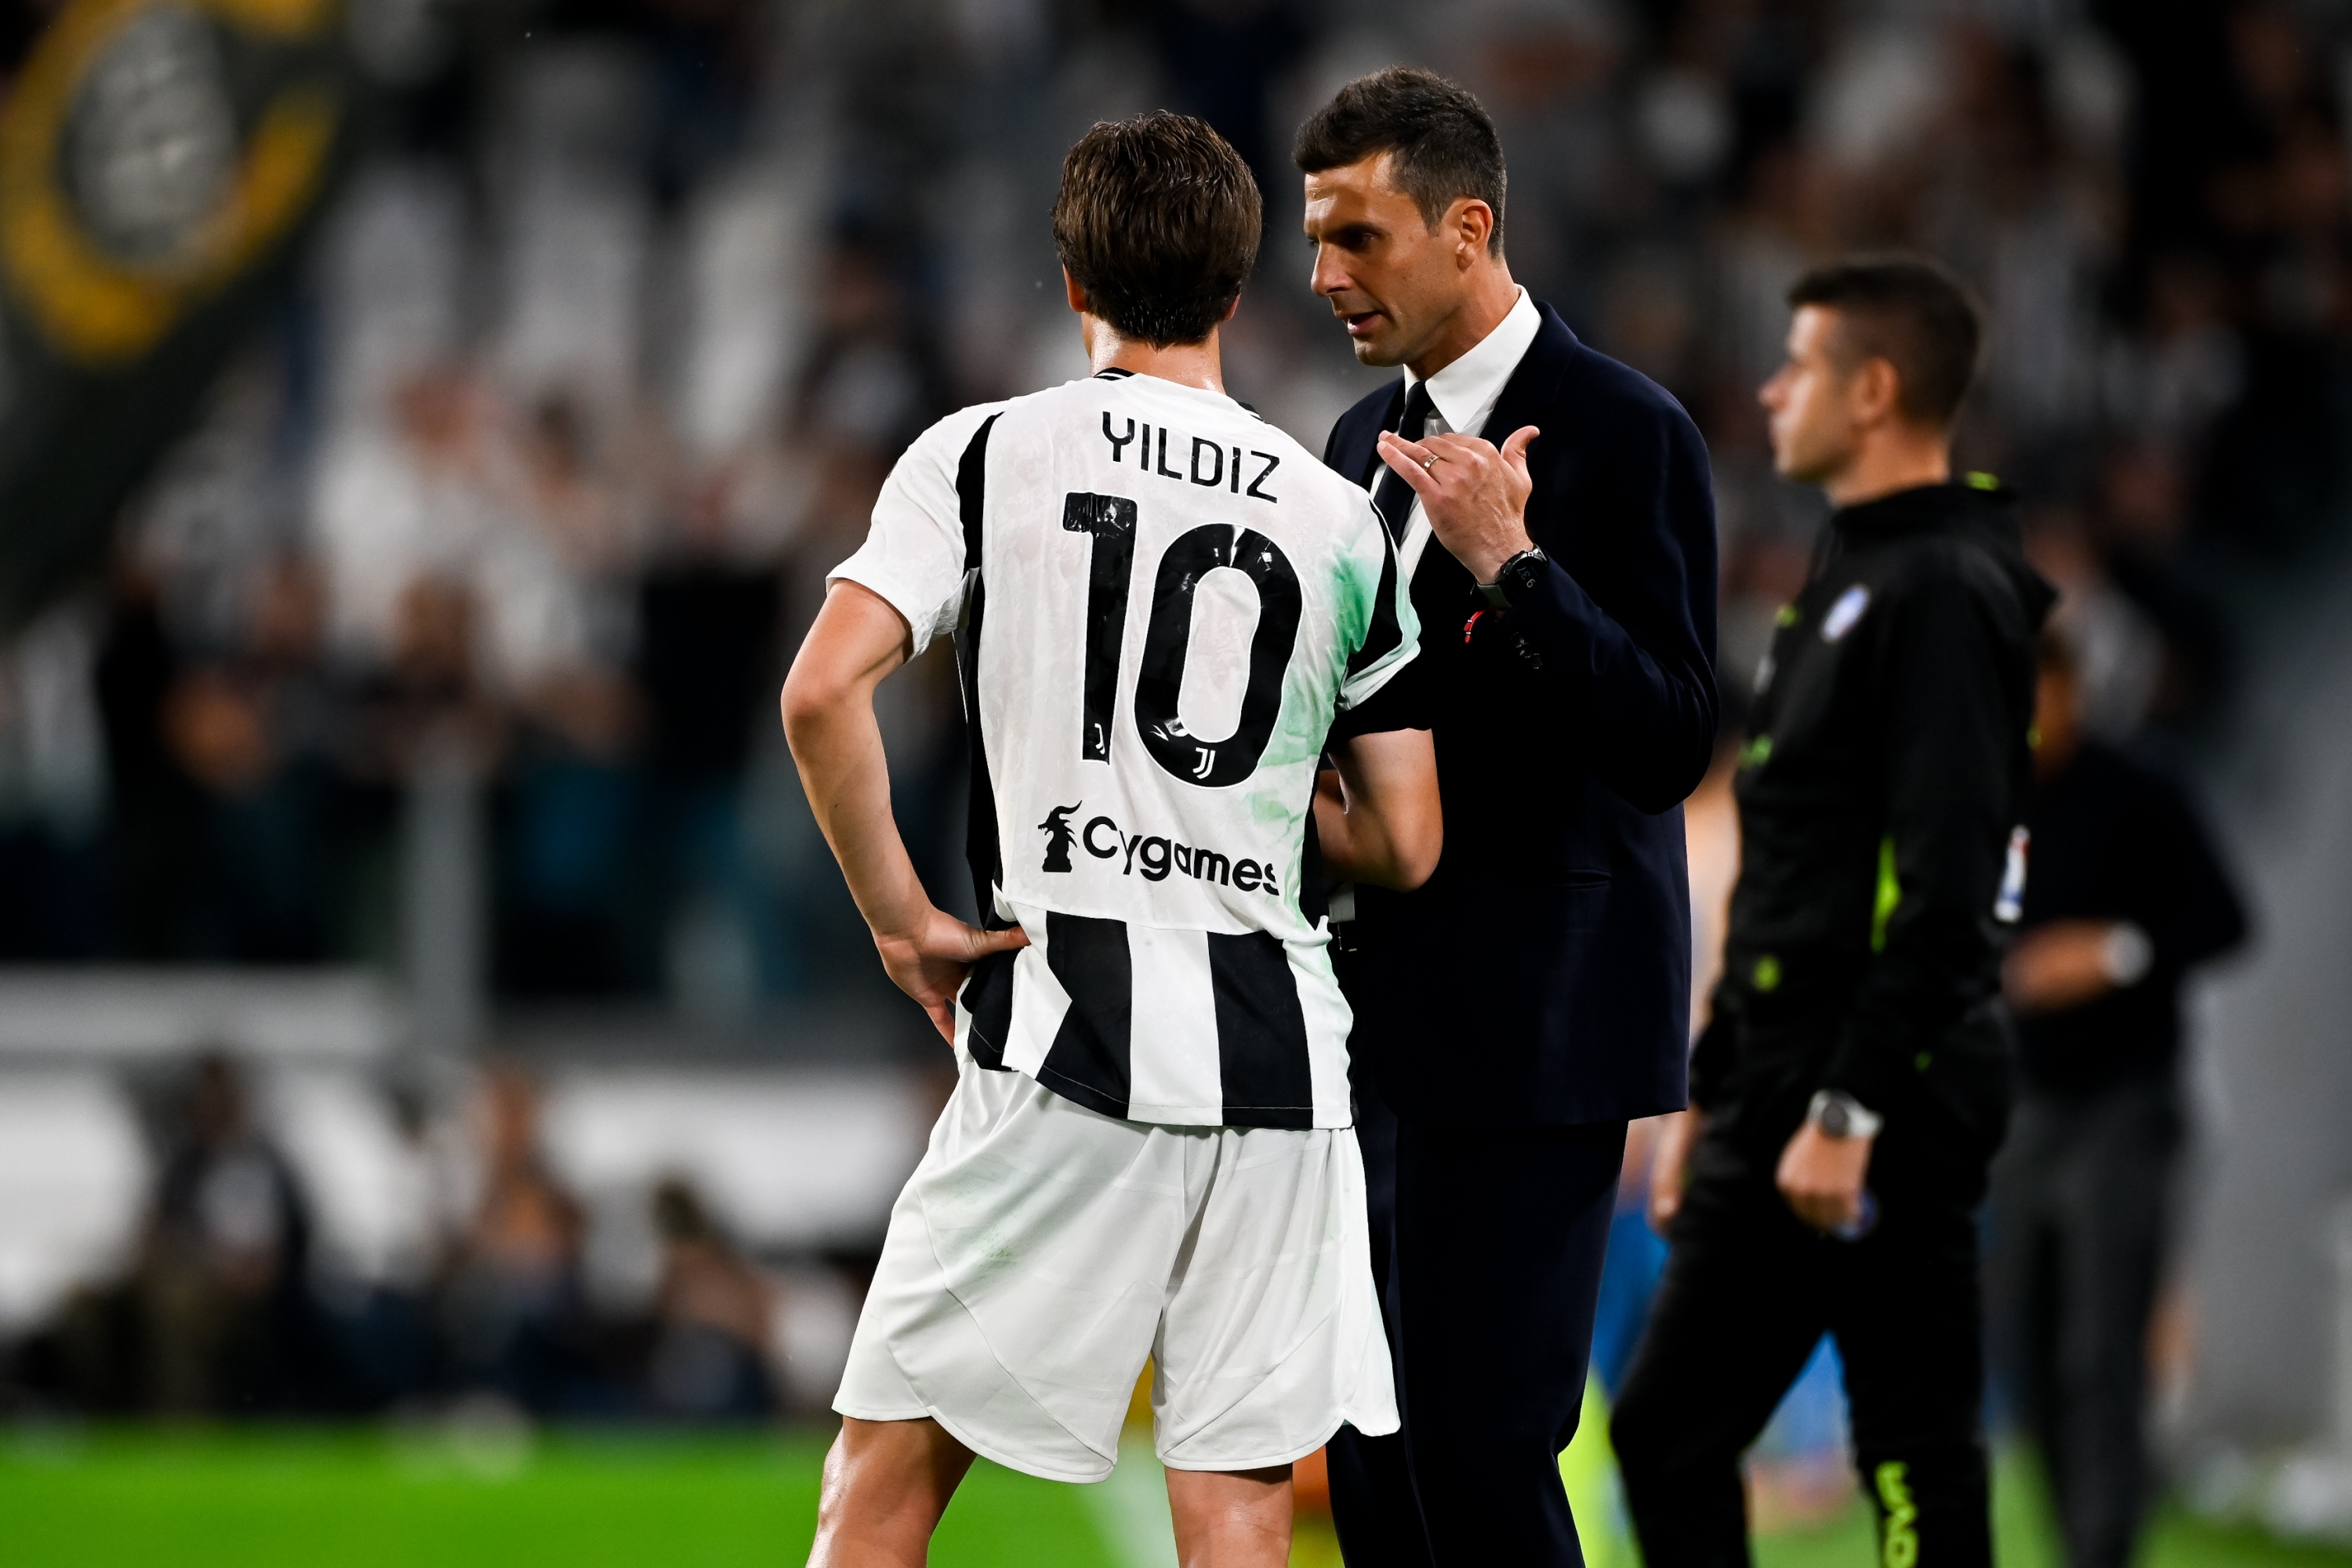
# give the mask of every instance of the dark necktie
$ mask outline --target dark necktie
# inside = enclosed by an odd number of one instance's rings
[[[1411,486],[1376,454],[1374,460],[1382,470],[1373,496],[1374,504],[1394,542],[1402,544],[1416,496]],[[1419,440],[1425,431],[1427,418],[1433,407],[1425,378],[1413,384],[1407,395],[1396,431],[1408,440]]]

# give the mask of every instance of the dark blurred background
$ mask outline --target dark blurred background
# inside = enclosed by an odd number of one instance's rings
[[[1512,268],[1589,340],[1667,385],[1697,417],[1713,452],[1723,542],[1722,679],[1736,713],[1780,604],[1802,580],[1821,508],[1771,476],[1753,391],[1779,359],[1786,287],[1807,264],[1853,247],[1916,247],[1955,266],[1989,310],[1988,366],[1960,448],[2025,497],[2032,554],[2062,589],[2089,731],[2195,777],[2242,871],[2262,942],[2196,994],[2189,1083],[2196,1150],[2154,1352],[2164,1438],[2180,1476],[2241,1499],[2277,1445],[2351,1434],[2352,1295],[2352,5],[2292,0],[348,0],[49,6],[12,0],[0,25],[0,1403],[28,1410],[352,1413],[478,1397],[551,1415],[747,1416],[824,1405],[890,1194],[917,1153],[945,1055],[887,985],[802,799],[772,709],[782,669],[900,447],[941,413],[1083,373],[1045,224],[1063,149],[1090,121],[1161,105],[1205,114],[1251,159],[1267,195],[1269,242],[1226,345],[1233,390],[1310,445],[1371,384],[1307,289],[1290,129],[1344,79],[1396,60],[1433,65],[1480,92],[1506,137]],[[898,814],[933,888],[958,900],[962,770],[952,670],[932,657],[883,691]],[[1738,853],[1717,780],[1690,814],[1703,961]]]

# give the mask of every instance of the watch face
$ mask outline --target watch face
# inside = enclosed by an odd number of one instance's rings
[[[1833,1139],[1842,1139],[1847,1136],[1850,1130],[1850,1119],[1845,1106],[1835,1100],[1822,1106],[1819,1119],[1821,1129],[1825,1135]]]

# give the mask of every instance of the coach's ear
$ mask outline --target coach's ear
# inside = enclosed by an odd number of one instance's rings
[[[1062,269],[1066,287],[1066,296],[1069,309],[1075,312],[1083,315],[1091,313],[1089,301],[1085,291],[1073,279],[1066,265]]]
[[[1220,325],[1230,321],[1237,311],[1242,293],[1238,290],[1219,319]]]

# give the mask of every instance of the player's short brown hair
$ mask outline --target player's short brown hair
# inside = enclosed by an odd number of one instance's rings
[[[1191,117],[1159,110],[1127,121],[1097,123],[1066,155],[1051,225],[1059,259],[1087,297],[1090,310],[1123,337],[1160,347],[1202,341],[1225,318],[1255,261],[1262,228],[1262,201],[1253,175],[1240,155],[1206,122]]]
[[[1898,379],[1898,406],[1907,418],[1920,425],[1947,429],[1953,422],[1975,378],[1982,331],[1980,311],[1963,285],[1947,268],[1921,256],[1892,253],[1848,258],[1816,268],[1803,275],[1788,292],[1790,308],[1815,306],[1837,311],[1840,326],[1832,339],[1832,353],[1849,366],[1883,357],[1894,366]]]
[[[1396,187],[1412,199],[1427,227],[1433,229],[1455,200],[1468,196],[1485,202],[1495,216],[1487,245],[1490,254],[1502,254],[1507,169],[1500,140],[1491,119],[1473,93],[1436,73],[1418,68],[1392,67],[1350,81],[1300,127],[1294,147],[1294,163],[1307,174],[1357,163],[1381,153],[1391,154],[1390,174]]]

